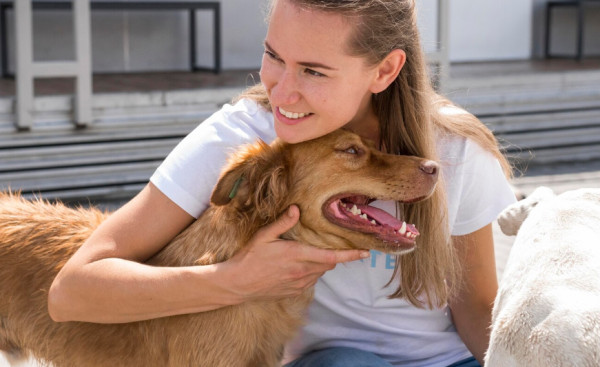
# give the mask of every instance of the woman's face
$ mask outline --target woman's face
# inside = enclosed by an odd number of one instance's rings
[[[366,137],[377,136],[377,123],[371,105],[371,86],[377,73],[375,68],[367,66],[362,58],[348,55],[345,48],[353,27],[344,21],[341,16],[331,13],[300,9],[287,0],[277,0],[274,5],[265,42],[265,47],[260,74],[273,110],[276,135],[286,142],[293,143],[309,140],[326,134],[344,126]]]

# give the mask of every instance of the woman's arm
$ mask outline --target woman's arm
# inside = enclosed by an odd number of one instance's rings
[[[456,297],[449,302],[455,326],[463,341],[477,360],[483,365],[483,359],[489,343],[489,329],[491,322],[491,314],[494,300],[498,289],[493,238],[492,225],[490,224],[468,235],[454,237],[454,244],[457,250],[463,269],[463,283]]]
[[[55,321],[82,321],[104,323],[130,322],[172,315],[206,311],[252,299],[299,294],[303,289],[314,284],[324,272],[333,268],[339,262],[357,260],[361,255],[360,251],[330,251],[318,249],[292,241],[282,241],[277,237],[298,222],[299,214],[297,207],[292,207],[288,214],[258,232],[245,249],[226,262],[204,266],[176,267],[154,267],[141,263],[156,253],[191,223],[195,220],[150,183],[133,199],[106,219],[59,272],[50,289],[48,300],[49,313]],[[264,266],[265,262],[277,266]]]

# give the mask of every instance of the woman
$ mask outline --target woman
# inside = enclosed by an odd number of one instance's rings
[[[259,298],[295,295],[317,282],[315,298],[299,337],[286,347],[286,360],[292,366],[470,366],[482,361],[487,344],[492,303],[497,289],[491,221],[514,198],[503,172],[510,173],[492,134],[471,115],[455,107],[436,94],[430,85],[416,26],[413,0],[272,0],[261,72],[261,84],[244,93],[233,106],[226,105],[184,139],[153,175],[147,188],[105,221],[59,273],[49,293],[49,311],[56,321],[124,322],[214,309]],[[294,205],[278,221],[257,232],[246,248],[225,263],[187,268],[153,268],[140,263],[158,251],[202,213],[230,149],[260,137],[267,142],[277,137],[292,144],[321,136],[343,126],[378,143],[381,150],[397,154],[411,154],[440,161],[444,179],[431,199],[418,204],[379,203],[382,207],[416,224],[421,233],[416,251],[397,259],[374,251],[368,260],[362,251],[332,251],[316,249],[296,242],[278,240],[278,236],[296,223],[300,214]]]

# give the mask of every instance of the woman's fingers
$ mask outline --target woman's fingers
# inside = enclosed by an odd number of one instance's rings
[[[299,246],[299,255],[301,260],[324,264],[334,265],[338,263],[353,261],[368,257],[370,253],[366,250],[330,250],[317,248],[313,246]],[[274,222],[260,230],[254,238],[260,241],[278,240],[282,234],[286,232],[294,226],[299,221],[299,209],[295,204],[288,208],[287,212]]]
[[[365,250],[336,250],[324,249],[302,244],[303,253],[303,260],[311,262],[334,266],[339,263],[354,261],[366,258],[370,256],[369,251]]]
[[[299,208],[295,205],[291,205],[288,209],[285,214],[281,215],[276,221],[260,229],[255,235],[253,239],[257,242],[268,242],[278,240],[282,234],[283,234],[293,227],[299,220]]]
[[[334,268],[338,263],[358,260],[369,256],[369,252],[365,250],[331,250],[323,249],[293,241],[279,239],[281,235],[293,227],[299,220],[299,208],[293,204],[285,214],[272,223],[264,227],[257,232],[245,247],[241,250],[229,261],[235,281],[235,288],[248,299],[282,297],[298,295],[308,288],[313,286],[325,272]]]

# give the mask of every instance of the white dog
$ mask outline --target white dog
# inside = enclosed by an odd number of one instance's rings
[[[493,313],[490,345],[485,357],[486,367],[526,366],[531,367],[600,367],[600,189],[583,189],[571,191],[557,196],[548,188],[538,188],[531,196],[512,205],[499,215],[498,221],[503,232],[508,235],[518,234],[509,257],[495,302]]]

